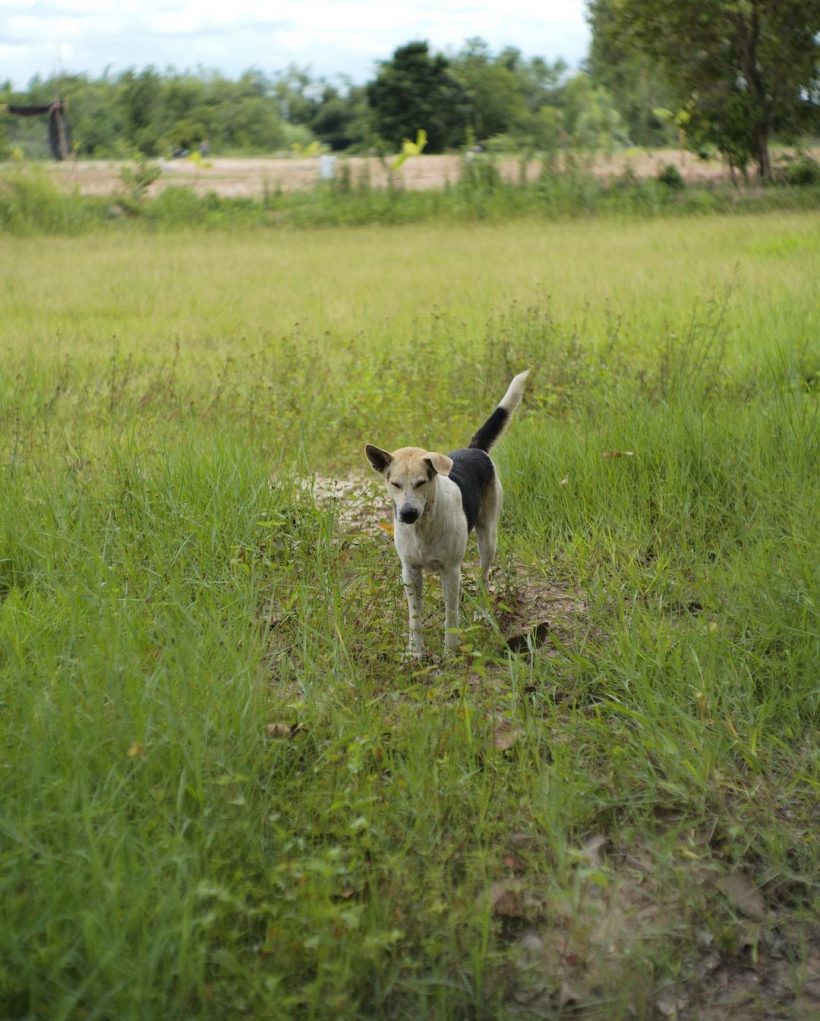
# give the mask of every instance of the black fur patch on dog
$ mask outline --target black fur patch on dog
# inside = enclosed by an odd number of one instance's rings
[[[470,531],[474,528],[480,511],[482,499],[487,487],[494,480],[495,472],[493,463],[487,453],[474,447],[457,449],[448,455],[454,462],[448,476],[460,489],[463,508]]]

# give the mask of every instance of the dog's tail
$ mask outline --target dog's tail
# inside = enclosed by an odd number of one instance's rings
[[[521,400],[529,372],[529,368],[514,377],[501,401],[489,417],[473,436],[469,444],[469,448],[475,448],[488,452],[501,435]]]

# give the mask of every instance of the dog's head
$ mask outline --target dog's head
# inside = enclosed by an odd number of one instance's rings
[[[445,455],[413,447],[401,448],[392,453],[367,443],[365,450],[368,460],[375,471],[384,477],[388,492],[393,502],[396,518],[404,524],[413,524],[419,520],[432,499],[434,482],[438,474],[448,475],[453,465],[452,460]]]

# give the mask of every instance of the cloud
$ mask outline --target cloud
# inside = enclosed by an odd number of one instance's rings
[[[412,39],[428,39],[435,50],[457,50],[467,38],[481,36],[495,51],[511,44],[528,54],[577,63],[584,57],[588,42],[583,0],[544,0],[536,9],[530,0],[484,3],[473,0],[408,0],[401,7],[375,0],[229,0],[58,0],[0,0],[0,53],[3,65],[0,74],[22,87],[35,73],[44,76],[59,72],[99,74],[107,67],[175,66],[182,69],[204,64],[233,76],[252,66],[273,72],[293,63],[310,67],[315,74],[345,73],[361,82],[372,75],[376,60],[388,58],[397,46]]]

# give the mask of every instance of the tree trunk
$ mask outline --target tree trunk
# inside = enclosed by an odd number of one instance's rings
[[[771,182],[773,177],[768,144],[768,131],[766,126],[762,124],[757,127],[755,141],[757,169],[760,180],[767,183]]]
[[[752,8],[751,26],[747,26],[741,14],[742,36],[745,42],[744,51],[745,75],[755,108],[754,141],[755,155],[759,177],[762,182],[769,183],[773,179],[768,145],[770,112],[769,108],[770,102],[768,92],[758,60],[758,50],[761,28],[759,6],[755,3]]]

